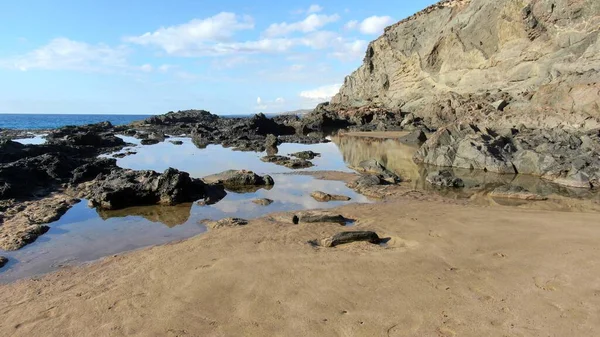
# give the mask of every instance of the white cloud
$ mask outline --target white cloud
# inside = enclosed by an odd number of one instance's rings
[[[281,97],[279,97],[275,99],[275,102],[278,103],[284,103],[285,101],[285,99]]]
[[[323,86],[312,90],[309,90],[300,92],[299,96],[304,99],[321,102],[325,101],[329,101],[335,94],[337,94],[342,84],[334,84],[332,85]]]
[[[262,100],[261,97],[257,97],[256,103],[257,105],[261,105],[262,104]]]
[[[319,5],[315,4],[313,4],[308,8],[307,13],[317,13],[322,11],[323,9],[323,7]]]
[[[364,40],[355,40],[353,41],[344,41],[337,45],[333,52],[332,51],[329,55],[340,60],[345,61],[352,61],[360,59],[365,56],[364,55],[368,45],[368,42]]]
[[[144,72],[152,72],[153,70],[153,69],[152,65],[148,64],[143,64],[145,65],[140,66],[140,70]]]
[[[203,19],[195,19],[187,23],[179,25],[167,27],[163,27],[153,32],[148,32],[143,35],[125,38],[125,41],[142,45],[150,45],[159,47],[169,54],[185,54],[187,50],[202,48],[206,42],[225,42],[230,40],[237,31],[252,29],[254,28],[254,23],[252,18],[248,16],[239,16],[233,13],[223,12],[214,16]]]
[[[158,71],[162,73],[165,73],[169,71],[174,68],[176,68],[176,66],[168,64],[164,64],[158,67]]]
[[[383,34],[384,28],[392,24],[395,21],[391,17],[387,16],[372,16],[363,20],[360,24],[359,29],[361,33],[366,34],[372,35],[377,34]]]
[[[127,49],[123,47],[113,48],[103,44],[98,44],[94,45],[83,42],[74,41],[66,38],[57,38],[52,40],[48,44],[26,54],[9,59],[1,60],[0,65],[6,68],[11,68],[25,71],[33,69],[60,70],[101,71],[106,71],[116,68],[127,68],[127,57],[129,53]]]
[[[326,25],[326,24],[338,21],[340,17],[337,14],[329,15],[311,14],[301,21],[292,23],[287,23],[287,22],[271,24],[264,33],[268,37],[284,36],[294,32],[299,32],[308,33],[313,32]]]
[[[352,20],[348,22],[344,25],[344,28],[347,30],[352,30],[357,28],[359,24],[359,21],[355,20]]]
[[[265,100],[260,97],[257,97],[256,104],[253,109],[256,111],[269,112],[271,112],[279,110],[284,107],[286,101],[283,97],[279,97],[273,100]]]

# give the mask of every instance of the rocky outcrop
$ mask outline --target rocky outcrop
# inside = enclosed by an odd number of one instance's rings
[[[456,124],[451,126],[442,128],[432,135],[416,154],[414,158],[416,162],[445,167],[453,167],[469,169],[475,169],[504,174],[527,174],[541,177],[559,184],[572,187],[589,188],[600,185],[600,131],[569,131],[559,128],[548,130],[522,128],[518,129],[512,128],[500,130],[482,129],[474,125]]]
[[[562,126],[572,129],[591,129],[600,126],[600,3],[596,0],[446,0],[387,28],[382,36],[369,44],[361,67],[346,78],[339,92],[331,101],[341,116],[360,114],[357,109],[378,108],[402,115],[412,113],[414,118],[422,118],[428,126],[439,127],[452,122],[465,120],[482,125],[505,127],[522,124],[528,127],[547,128]]]
[[[223,198],[226,194],[221,185],[209,185],[199,179],[190,178],[188,174],[169,167],[164,173],[160,174],[154,171],[139,171],[116,169],[106,176],[100,176],[89,188],[86,197],[91,205],[99,209],[114,210],[133,206],[152,205],[174,205],[187,202],[192,202],[202,199],[207,203],[213,203]]]
[[[261,176],[251,171],[245,170],[228,170],[220,173],[204,177],[203,180],[208,183],[218,184],[222,184],[229,190],[238,192],[251,191],[262,188],[268,188],[274,185],[274,181],[272,177],[268,175]]]
[[[261,158],[262,162],[272,163],[292,169],[299,169],[308,168],[313,166],[312,162],[304,159],[297,159],[279,155],[268,155]]]

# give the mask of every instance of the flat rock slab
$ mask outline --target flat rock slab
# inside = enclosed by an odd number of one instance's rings
[[[542,196],[538,194],[530,192],[530,191],[522,187],[518,186],[502,186],[495,189],[489,193],[489,197],[503,198],[512,199],[529,200],[536,201],[547,200],[547,197]]]
[[[308,150],[309,151],[303,151],[290,154],[290,156],[298,158],[307,160],[311,160],[317,157],[320,157],[321,155],[320,153],[316,153],[312,151]]]
[[[244,226],[248,224],[248,221],[244,219],[229,217],[231,218],[226,218],[216,221],[210,221],[205,223],[207,227],[212,229],[216,229],[228,227],[237,227]]]
[[[4,264],[5,266],[8,262],[8,259],[6,257],[2,256],[0,256],[0,268],[4,267]]]
[[[256,199],[252,200],[253,203],[259,205],[263,206],[267,206],[273,203],[274,201],[270,199],[266,198],[262,198],[260,199]]]
[[[337,223],[341,225],[345,224],[347,220],[346,218],[339,214],[331,213],[323,211],[303,211],[305,212],[300,212],[293,216],[293,221],[295,224],[300,223]]]
[[[347,201],[351,200],[351,198],[347,196],[341,195],[330,194],[320,191],[316,191],[311,193],[311,197],[320,202],[339,201]]]
[[[365,241],[374,244],[379,244],[381,241],[380,237],[374,232],[370,231],[347,231],[338,233],[331,237],[321,240],[320,245],[324,247],[334,247],[339,245],[346,244],[354,242]]]

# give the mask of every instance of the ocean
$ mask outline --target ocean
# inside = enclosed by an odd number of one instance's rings
[[[0,114],[0,129],[51,129],[69,125],[83,125],[108,121],[115,125],[119,125],[128,124],[134,121],[145,119],[152,115],[122,115],[113,114],[109,115],[89,114]]]

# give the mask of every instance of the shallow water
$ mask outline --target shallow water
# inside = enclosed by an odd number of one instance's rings
[[[48,272],[64,266],[95,260],[102,257],[147,246],[165,243],[190,237],[206,231],[201,220],[229,217],[255,218],[274,212],[334,207],[349,203],[339,201],[320,203],[310,197],[310,193],[317,190],[350,196],[353,202],[369,202],[367,198],[346,187],[343,182],[318,180],[310,176],[288,174],[294,170],[260,161],[264,153],[240,152],[214,145],[201,149],[196,148],[189,139],[175,138],[170,140],[182,140],[184,145],[174,145],[168,142],[145,146],[136,146],[123,151],[133,150],[138,153],[117,160],[118,165],[125,168],[163,170],[172,167],[189,172],[191,176],[199,178],[229,169],[248,169],[260,174],[271,174],[276,184],[269,190],[262,188],[250,193],[235,193],[229,191],[224,199],[213,205],[202,206],[192,203],[175,206],[155,206],[135,207],[122,210],[98,212],[88,207],[85,200],[74,206],[59,220],[50,224],[50,231],[31,244],[15,252],[3,252],[9,259],[9,264],[0,271],[0,282],[7,282]],[[334,143],[312,145],[284,144],[279,148],[279,154],[286,154],[310,149],[323,155],[311,161],[316,165],[308,170],[332,170],[349,171]],[[272,204],[265,206],[254,204],[252,199],[267,198],[274,200]],[[133,139],[124,136],[125,141],[133,143]]]

